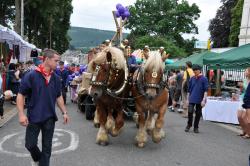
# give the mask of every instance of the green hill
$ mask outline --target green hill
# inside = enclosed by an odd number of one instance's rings
[[[71,28],[68,32],[68,34],[70,37],[71,38],[70,45],[74,46],[75,48],[84,47],[94,47],[100,44],[107,39],[112,39],[115,33],[114,31],[102,30],[89,28],[77,27],[71,27]],[[124,37],[128,36],[127,35],[125,32]]]

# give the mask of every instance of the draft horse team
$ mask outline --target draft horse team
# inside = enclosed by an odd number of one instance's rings
[[[164,117],[167,107],[168,95],[168,91],[166,88],[166,81],[164,75],[164,64],[161,55],[158,51],[151,51],[149,54],[149,58],[133,73],[129,72],[127,63],[123,51],[115,47],[108,47],[98,53],[88,66],[88,70],[92,75],[90,82],[89,93],[93,98],[96,105],[96,110],[94,122],[99,124],[99,130],[96,138],[96,142],[101,145],[107,145],[109,141],[108,135],[114,136],[118,136],[122,129],[124,124],[124,115],[123,117],[124,102],[132,92],[132,97],[135,102],[135,106],[138,117],[137,123],[138,129],[136,136],[137,147],[144,147],[147,140],[148,135],[152,137],[152,139],[155,143],[159,143],[165,136],[164,128]]]

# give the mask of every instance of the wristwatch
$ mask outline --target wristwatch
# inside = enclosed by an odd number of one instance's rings
[[[63,112],[62,115],[66,115],[67,113],[68,112]]]

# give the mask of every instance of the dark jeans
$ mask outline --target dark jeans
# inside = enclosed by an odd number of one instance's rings
[[[27,149],[31,154],[31,156],[35,162],[39,161],[39,166],[49,166],[52,146],[52,142],[55,125],[55,121],[52,117],[44,122],[35,124],[29,123],[26,129],[25,146]],[[37,144],[38,144],[38,137],[41,130],[42,134],[42,151],[40,151],[40,150]]]
[[[194,106],[195,108],[195,115],[196,113],[194,123],[194,128],[198,128],[199,126],[200,117],[202,116],[202,108],[201,104],[196,104],[190,103],[188,107],[188,121],[187,125],[191,127],[193,122],[193,118]]]
[[[62,94],[64,102],[64,104],[66,104],[67,92],[67,88],[62,88]]]
[[[4,103],[4,97],[0,97],[0,116],[3,116],[4,115],[4,111],[3,107]]]

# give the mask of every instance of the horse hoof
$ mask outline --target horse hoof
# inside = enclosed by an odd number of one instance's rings
[[[155,143],[159,143],[162,139],[161,137],[152,137],[153,142]]]
[[[94,127],[96,128],[100,128],[100,124],[98,123],[94,123]]]
[[[110,135],[113,137],[117,137],[118,135],[119,134],[115,134],[111,132],[110,131]]]
[[[144,148],[145,147],[145,143],[141,142],[143,143],[139,143],[136,145],[140,148]]]
[[[112,129],[111,131],[110,129],[110,135],[113,137],[117,137],[119,135],[120,131],[121,130],[117,131],[116,129]]]
[[[96,143],[100,145],[102,146],[106,146],[110,143],[107,142],[101,141]]]

